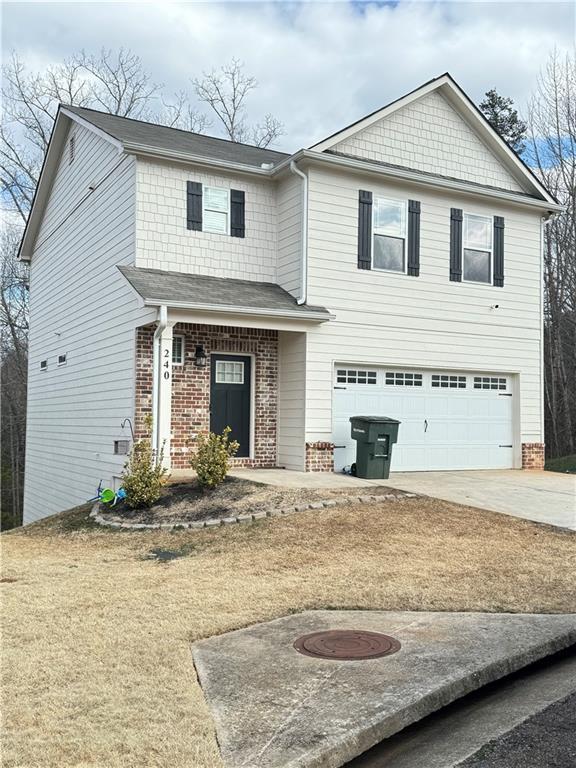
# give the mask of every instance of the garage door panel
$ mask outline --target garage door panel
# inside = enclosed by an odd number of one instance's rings
[[[404,386],[396,384],[385,384],[387,369],[378,369],[377,383],[347,385],[345,389],[336,388],[334,392],[334,441],[337,446],[335,453],[336,470],[355,461],[356,445],[350,436],[349,417],[355,415],[375,415],[396,418],[401,422],[398,441],[393,450],[392,471],[500,468],[513,467],[513,449],[499,446],[513,446],[513,398],[499,391],[473,388],[473,377],[486,374],[447,374],[460,377],[459,382],[465,381],[466,387],[433,387],[431,373],[421,370],[421,386]]]

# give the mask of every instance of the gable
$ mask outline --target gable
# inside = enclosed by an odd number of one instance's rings
[[[527,190],[486,145],[477,133],[438,90],[433,90],[329,147],[331,151],[369,160],[389,163],[417,170],[523,193]]]

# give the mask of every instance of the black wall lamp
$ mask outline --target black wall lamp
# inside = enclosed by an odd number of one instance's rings
[[[201,344],[195,346],[194,361],[194,366],[198,368],[205,368],[207,363],[207,356],[203,347]]]

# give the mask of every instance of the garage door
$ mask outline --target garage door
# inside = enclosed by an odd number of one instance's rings
[[[335,469],[340,470],[355,460],[355,442],[351,440],[349,418],[354,415],[369,415],[388,416],[401,421],[398,440],[393,452],[392,471],[406,471],[513,468],[513,423],[511,381],[508,376],[479,373],[419,371],[377,368],[355,368],[338,364],[335,371],[333,411],[333,438],[335,445]]]

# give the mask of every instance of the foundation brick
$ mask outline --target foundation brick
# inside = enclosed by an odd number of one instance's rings
[[[522,468],[524,469],[543,470],[545,462],[545,444],[541,443],[522,443]]]
[[[334,444],[330,442],[316,442],[314,443],[306,443],[305,471],[310,472],[334,472]]]

